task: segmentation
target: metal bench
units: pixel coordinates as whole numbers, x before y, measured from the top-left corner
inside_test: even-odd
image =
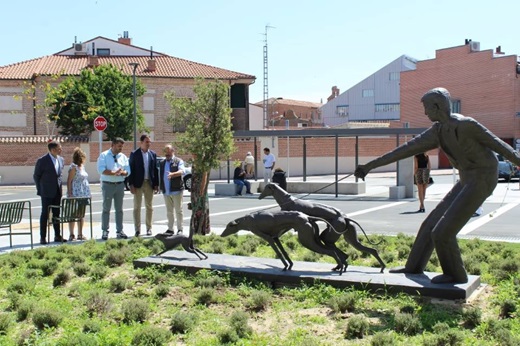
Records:
[[[50,234],[50,225],[57,221],[60,225],[60,234],[63,242],[63,223],[75,222],[79,221],[85,217],[86,209],[87,205],[89,207],[90,223],[90,238],[93,239],[92,216],[91,201],[91,197],[72,197],[68,198],[62,198],[61,205],[49,205],[49,215],[51,215],[51,209],[56,208],[60,210],[59,217],[54,216],[54,214],[50,217],[47,226],[47,233]]]
[[[23,201],[18,201],[0,202],[0,236],[9,236],[10,240],[10,247],[13,248],[12,239],[12,235],[30,235],[31,249],[33,248],[32,220],[31,202],[25,200]],[[25,209],[29,210],[29,231],[17,231],[13,232],[12,225],[21,223],[23,215]],[[3,228],[9,229],[8,233],[4,233]]]

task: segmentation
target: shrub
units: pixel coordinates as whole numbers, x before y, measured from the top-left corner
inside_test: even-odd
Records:
[[[58,266],[58,262],[56,260],[52,260],[48,259],[50,260],[43,261],[40,268],[42,270],[43,276],[50,276],[54,273]]]
[[[477,307],[468,307],[470,308],[463,309],[462,316],[464,325],[469,328],[473,328],[477,326],[481,323],[482,311]]]
[[[400,260],[406,259],[408,256],[411,249],[408,245],[399,245],[397,248],[397,258]]]
[[[159,346],[166,345],[170,339],[172,335],[168,331],[161,328],[156,327],[152,326],[146,326],[140,329],[137,333],[135,333],[130,345],[135,346]]]
[[[366,317],[362,315],[355,315],[348,319],[345,334],[345,338],[350,339],[358,338],[362,338],[368,334],[369,323]]]
[[[249,338],[253,333],[253,329],[249,326],[248,321],[249,318],[246,312],[240,311],[235,311],[231,316],[230,320],[230,324],[231,328],[235,331],[239,338]]]
[[[397,345],[397,340],[394,333],[388,332],[379,332],[375,334],[374,335],[370,342],[370,346],[392,346]]]
[[[318,253],[310,251],[305,251],[302,257],[302,260],[308,262],[315,262],[319,261],[320,257],[322,257]]]
[[[178,311],[172,317],[170,325],[170,329],[172,333],[177,334],[183,334],[187,332],[192,329],[195,324],[195,320],[196,320],[194,315],[188,312]]]
[[[29,315],[33,310],[34,306],[33,302],[25,300],[26,301],[22,301],[18,307],[17,312],[17,321],[23,321],[27,319]]]
[[[22,300],[22,296],[19,293],[11,291],[7,291],[7,293],[6,297],[8,301],[8,309],[11,310],[16,310],[19,306]]]
[[[90,319],[85,322],[82,329],[83,333],[92,333],[94,334],[100,332],[102,328],[101,324],[98,321]]]
[[[71,335],[65,336],[63,338],[58,341],[57,346],[98,346],[99,344],[95,336],[86,334],[78,333],[76,333]]]
[[[112,307],[112,302],[111,297],[107,295],[97,291],[93,291],[95,292],[90,293],[87,298],[85,303],[87,311],[90,315],[98,314],[102,314],[110,311]]]
[[[237,235],[233,235],[226,238],[227,246],[231,248],[236,248],[238,244],[238,237]]]
[[[13,321],[11,315],[7,313],[0,313],[0,335],[5,334],[7,334],[7,332],[9,328]]]
[[[418,317],[414,315],[405,313],[397,313],[395,316],[395,328],[396,332],[406,335],[411,336],[415,335],[419,333],[421,328],[422,328],[421,323]]]
[[[170,290],[170,286],[166,284],[158,284],[160,285],[156,286],[154,290],[155,296],[161,299],[165,297],[169,294]]]
[[[124,291],[127,288],[128,284],[128,278],[123,275],[119,275],[121,276],[114,277],[110,280],[109,287],[109,291],[111,292],[120,293]]]
[[[49,308],[41,307],[36,309],[33,313],[32,319],[34,324],[37,328],[41,330],[45,328],[54,328],[58,326],[61,322],[63,318],[57,310]]]
[[[108,269],[104,266],[100,265],[95,265],[90,272],[90,277],[95,281],[103,279],[108,273]]]
[[[81,277],[85,275],[89,272],[90,268],[90,267],[87,263],[83,262],[79,263],[75,263],[73,266],[73,270],[75,274],[79,277]]]
[[[38,268],[36,269],[27,269],[24,274],[24,276],[28,279],[32,279],[37,278],[42,276],[42,271]]]
[[[265,310],[270,303],[271,297],[272,297],[271,293],[269,293],[265,291],[260,290],[256,290],[251,293],[251,295],[246,305],[247,307],[252,310],[257,311]]]
[[[220,277],[216,275],[210,275],[212,276],[203,277],[199,277],[195,278],[194,282],[194,286],[197,287],[205,287],[203,288],[216,287],[221,286],[223,283],[223,279]]]
[[[68,282],[70,281],[72,275],[71,274],[68,270],[62,270],[54,277],[53,282],[53,287],[63,286]]]
[[[232,329],[227,329],[218,333],[218,339],[221,345],[222,344],[236,344],[240,339],[236,332]]]
[[[430,337],[425,339],[423,342],[423,346],[457,346],[462,344],[464,337],[461,331],[454,329],[448,329],[438,333],[437,333]]]
[[[196,299],[196,303],[199,304],[208,306],[209,305],[214,302],[215,302],[214,291],[212,288],[204,288],[197,294]]]
[[[284,242],[284,246],[288,248],[289,250],[294,251],[298,246],[298,242],[296,238],[297,237],[288,237]]]
[[[126,261],[130,252],[126,249],[118,249],[116,250],[112,250],[107,253],[105,257],[105,264],[110,267],[117,267],[123,265]]]
[[[400,310],[401,313],[411,314],[415,313],[415,306],[413,305],[405,305],[401,307]]]
[[[498,315],[502,318],[512,318],[514,313],[516,312],[516,303],[514,300],[510,299],[505,299],[500,305],[500,315]]]
[[[7,292],[12,292],[20,294],[25,294],[30,293],[33,289],[35,285],[33,281],[31,280],[17,280],[13,282],[6,288]]]
[[[355,310],[356,303],[357,299],[356,295],[353,293],[346,293],[341,295],[337,295],[330,298],[328,302],[328,306],[336,313],[341,312],[339,313],[344,313],[348,311],[351,312]]]
[[[122,306],[123,322],[129,324],[133,322],[143,323],[147,319],[150,312],[150,308],[147,302],[143,300],[135,298],[133,298],[123,302]]]

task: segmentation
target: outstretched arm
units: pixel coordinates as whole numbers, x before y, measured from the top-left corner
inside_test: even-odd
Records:
[[[438,147],[439,146],[437,131],[437,125],[435,124],[420,135],[389,152],[363,165],[359,165],[356,169],[354,173],[356,177],[364,179],[364,178],[371,170],[397,161]]]

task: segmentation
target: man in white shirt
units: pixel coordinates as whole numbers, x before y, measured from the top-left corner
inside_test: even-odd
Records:
[[[263,159],[264,169],[264,183],[268,183],[270,180],[272,175],[272,171],[274,168],[276,158],[275,157],[271,152],[270,154],[270,150],[267,146],[265,149],[264,147],[264,153],[265,155]]]

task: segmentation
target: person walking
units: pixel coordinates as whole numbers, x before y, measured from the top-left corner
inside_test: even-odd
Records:
[[[246,172],[241,168],[241,164],[239,163],[236,168],[235,167],[233,181],[236,186],[236,195],[238,196],[242,196],[242,192],[244,185],[246,188],[246,194],[251,195],[252,193],[250,189],[251,189],[251,185],[249,181],[245,179]]]
[[[389,272],[414,274],[423,273],[434,249],[437,254],[443,273],[432,278],[431,282],[436,284],[447,283],[466,283],[468,278],[457,241],[457,235],[478,208],[493,191],[497,184],[498,161],[494,152],[504,156],[516,164],[520,166],[520,155],[506,143],[497,137],[481,124],[472,118],[451,112],[451,96],[446,88],[436,88],[427,91],[421,99],[427,117],[433,122],[432,126],[418,136],[384,155],[356,168],[354,176],[364,179],[368,172],[375,168],[386,165],[413,155],[441,147],[446,154],[452,166],[459,171],[460,179],[438,205],[426,218],[420,227],[404,268],[392,268]]]
[[[49,215],[49,206],[54,205],[59,206],[61,201],[62,193],[62,173],[64,165],[64,159],[60,156],[62,149],[61,144],[53,140],[47,143],[48,153],[39,158],[36,163],[33,176],[37,191],[37,194],[41,199],[40,232],[40,244],[44,245],[50,243],[50,235],[47,239],[47,227]],[[62,237],[60,230],[60,223],[56,221],[52,222],[55,235],[54,242],[67,242]],[[60,208],[51,208],[53,217],[59,217],[60,213]]]
[[[254,177],[254,166],[255,160],[251,153],[252,152],[247,152],[246,156],[244,160],[246,176],[247,177],[251,178]]]
[[[429,182],[431,165],[430,166],[429,156],[425,153],[421,153],[414,156],[414,178],[417,186],[420,205],[418,212],[423,214],[425,211],[424,203],[426,190],[428,186]]]
[[[270,181],[272,173],[272,170],[274,167],[276,159],[274,155],[270,153],[270,149],[266,146],[264,149],[264,155],[265,155],[263,159],[264,169],[264,183],[267,183],[266,184]]]
[[[127,239],[128,237],[123,231],[123,212],[124,180],[126,176],[131,176],[131,171],[128,159],[122,152],[124,144],[124,140],[118,137],[112,140],[111,148],[101,153],[97,161],[97,170],[100,176],[103,201],[102,212],[102,239],[107,241],[109,233],[109,220],[112,201],[114,202],[117,239]]]
[[[88,178],[88,174],[85,169],[84,164],[86,160],[86,154],[81,148],[77,147],[73,150],[72,162],[69,169],[67,183],[67,197],[91,197],[91,193]],[[84,219],[83,217],[81,220],[77,221],[78,227],[78,233],[77,240],[86,240],[88,239],[83,235]],[[76,240],[74,232],[75,222],[69,222],[69,241]],[[83,208],[87,208],[84,204]]]
[[[174,229],[175,217],[177,220],[177,234],[183,234],[183,208],[182,204],[183,200],[184,185],[182,177],[185,173],[184,161],[174,155],[175,152],[171,144],[169,144],[164,147],[164,154],[166,159],[160,162],[160,188],[163,194],[166,207],[166,211],[168,223],[168,230],[164,233],[174,235]]]
[[[157,193],[159,188],[158,177],[156,172],[157,162],[157,156],[155,152],[150,149],[151,139],[146,133],[140,136],[140,147],[133,151],[130,155],[129,162],[131,174],[128,178],[128,182],[130,187],[130,191],[134,196],[133,203],[134,201],[133,213],[135,236],[140,236],[141,230],[141,214],[142,198],[144,194],[146,217],[146,235],[152,235],[153,201],[154,193]]]

